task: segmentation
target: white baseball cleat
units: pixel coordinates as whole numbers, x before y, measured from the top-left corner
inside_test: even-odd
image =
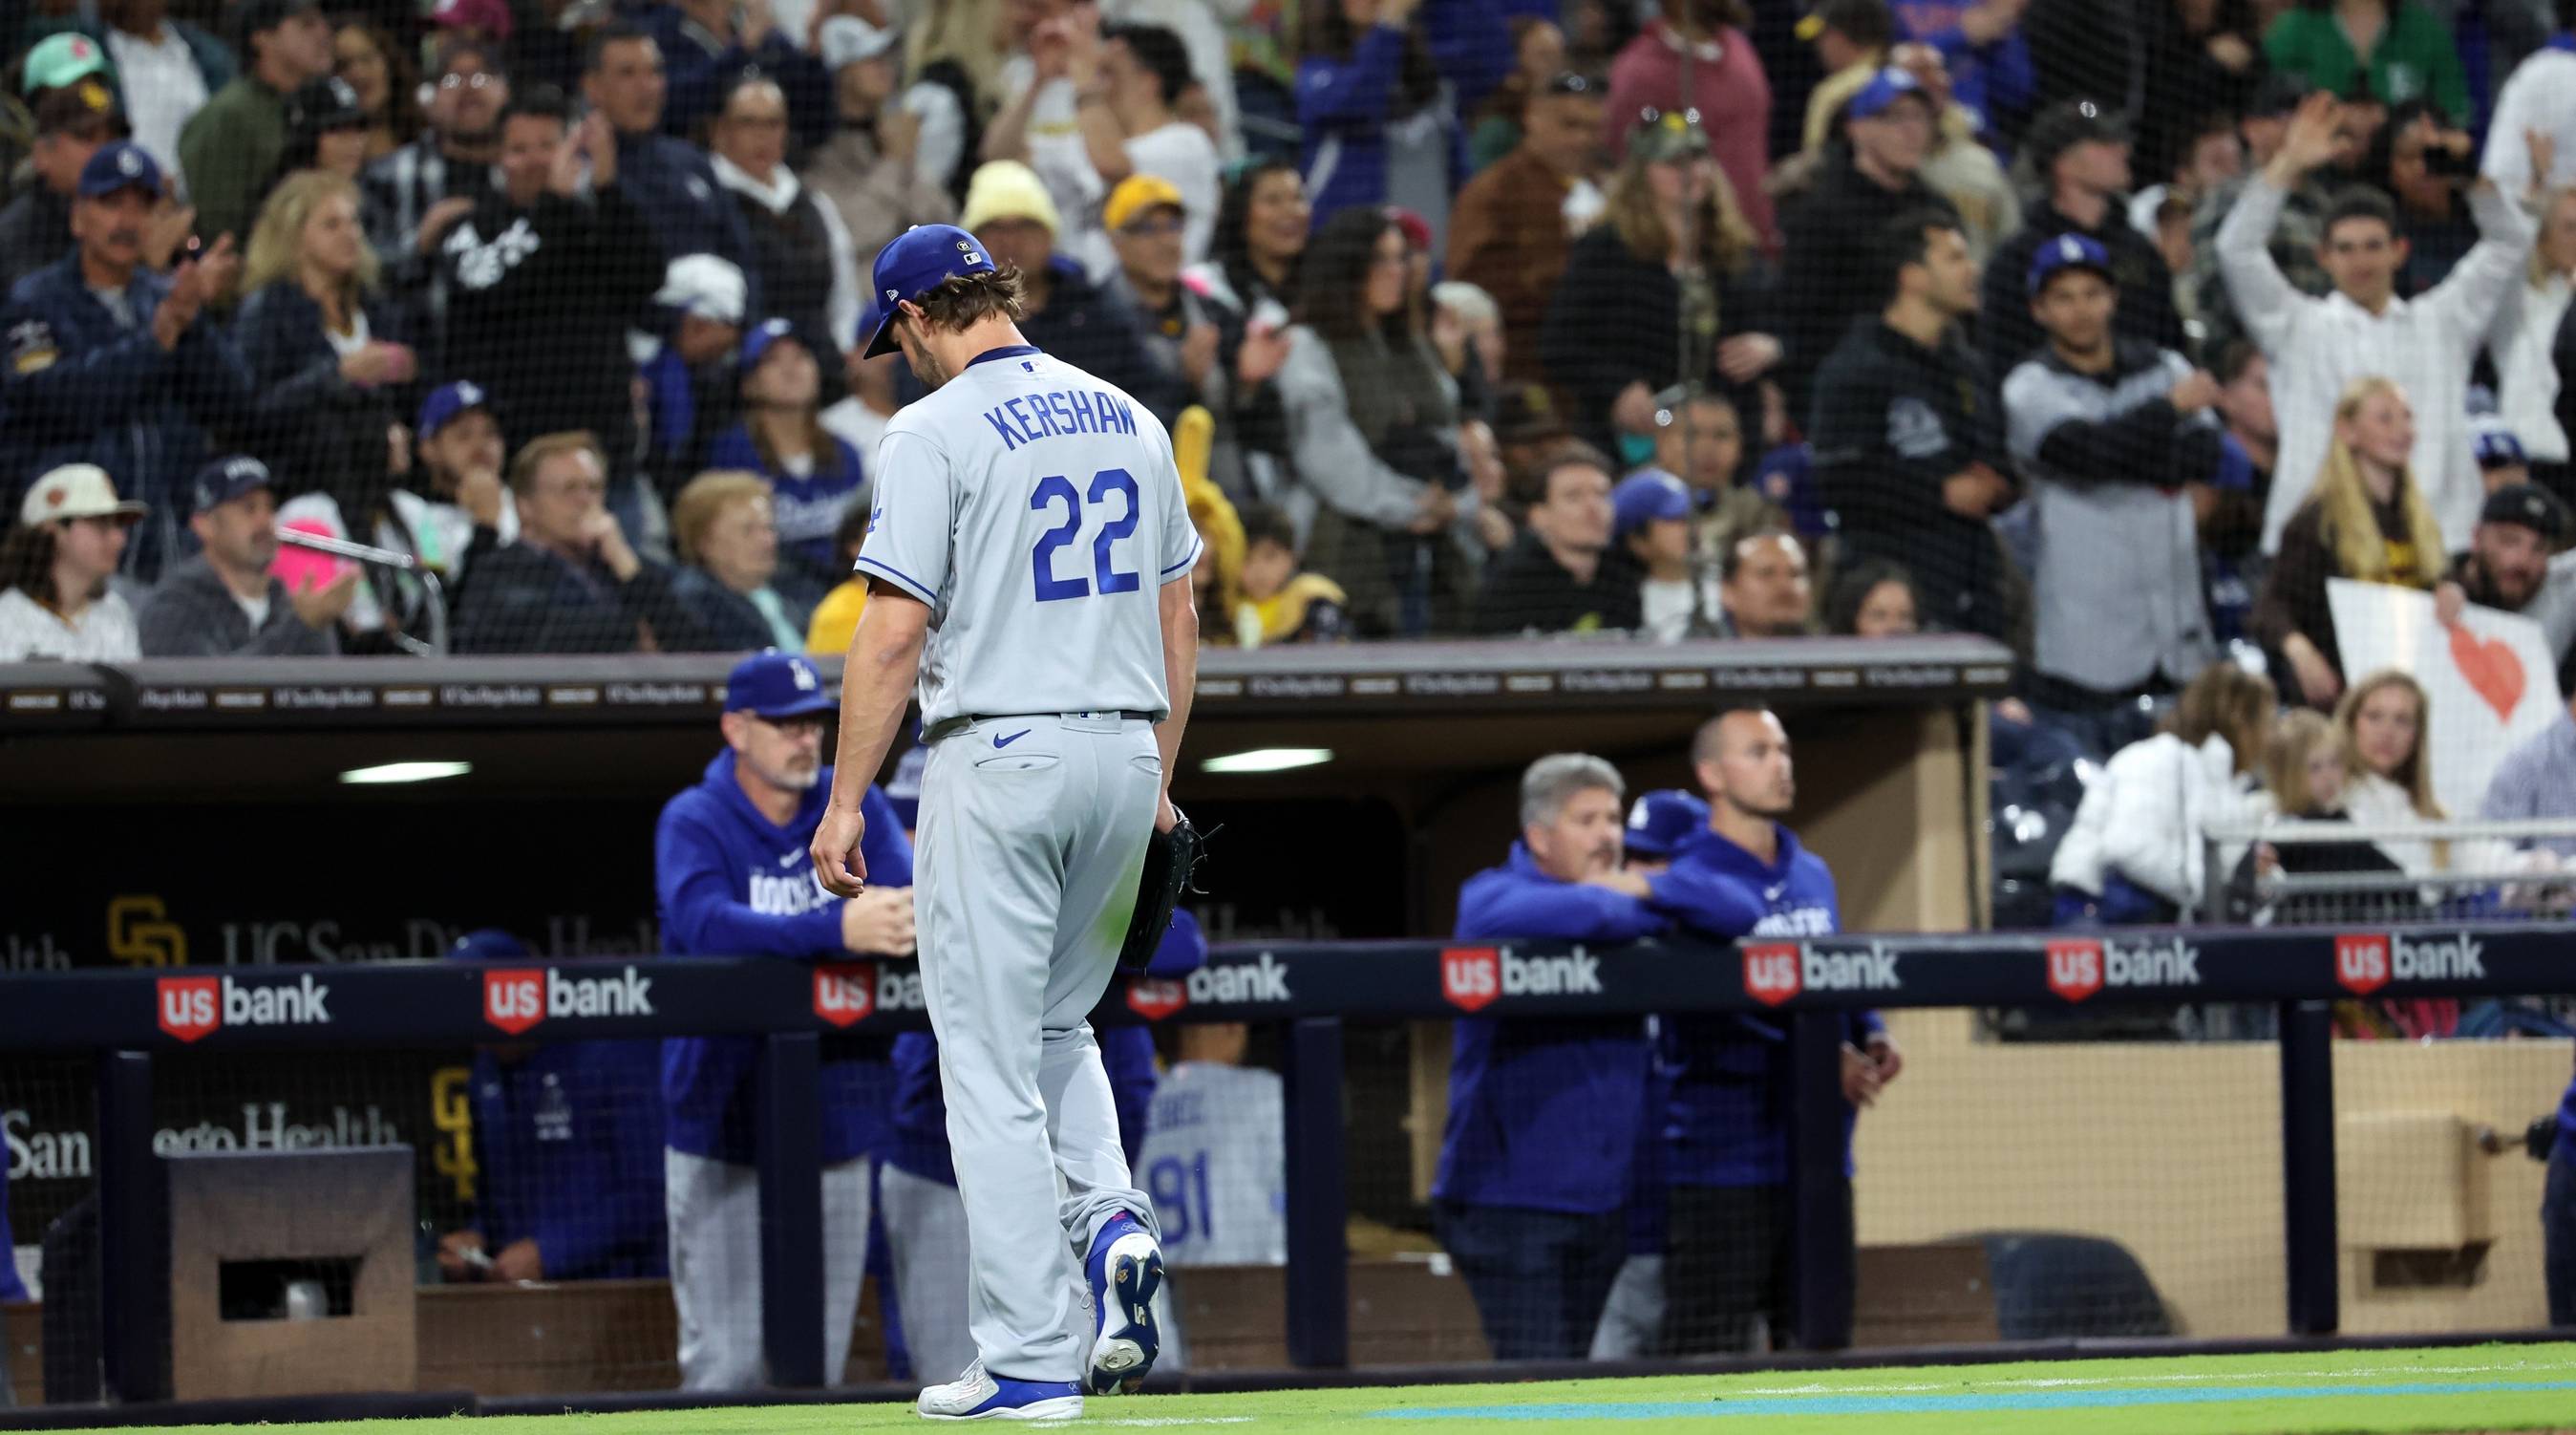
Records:
[[[1098,1329],[1090,1363],[1089,1391],[1094,1394],[1132,1392],[1140,1387],[1159,1353],[1159,1335],[1151,1305],[1164,1275],[1163,1259],[1154,1238],[1130,1216],[1123,1213],[1112,1218],[1096,1236],[1085,1266]]]
[[[1083,1396],[1076,1382],[1046,1382],[996,1378],[987,1373],[980,1358],[969,1365],[957,1380],[925,1389],[917,1402],[917,1412],[926,1418],[956,1420],[1015,1420],[1030,1421],[1078,1418],[1083,1412]]]

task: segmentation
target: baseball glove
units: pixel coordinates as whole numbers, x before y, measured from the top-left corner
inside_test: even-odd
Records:
[[[1139,973],[1147,968],[1168,929],[1178,903],[1184,894],[1204,891],[1196,886],[1197,869],[1205,858],[1205,838],[1176,807],[1177,824],[1169,831],[1149,835],[1137,898],[1118,959],[1120,969]]]

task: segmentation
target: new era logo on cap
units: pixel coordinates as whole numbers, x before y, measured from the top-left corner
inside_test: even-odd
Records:
[[[951,224],[914,226],[881,249],[873,263],[872,286],[885,297],[877,325],[863,358],[894,352],[893,325],[900,316],[900,302],[928,293],[949,280],[966,274],[994,272],[995,266],[970,233]]]

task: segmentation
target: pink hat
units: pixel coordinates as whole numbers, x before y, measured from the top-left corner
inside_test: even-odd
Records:
[[[431,21],[443,28],[461,28],[475,30],[495,40],[506,41],[512,33],[513,19],[507,0],[438,0],[431,12]]]

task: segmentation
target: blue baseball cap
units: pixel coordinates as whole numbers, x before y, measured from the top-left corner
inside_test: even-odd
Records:
[[[728,679],[725,703],[726,711],[749,711],[764,719],[775,720],[831,712],[835,707],[813,662],[801,655],[771,649],[746,657],[733,668]]]
[[[505,929],[486,928],[465,933],[445,954],[447,959],[465,961],[504,961],[529,959],[532,953],[523,940]]]
[[[1880,69],[1848,102],[1847,113],[1850,118],[1861,119],[1876,118],[1901,99],[1911,97],[1921,100],[1928,110],[1932,105],[1931,97],[1923,92],[1919,83],[1908,70],[1891,66]]]
[[[2516,435],[2511,430],[2499,427],[2486,427],[2477,432],[2474,442],[2475,459],[2482,469],[2511,466],[2526,466],[2528,462],[2526,451]]]
[[[79,176],[78,192],[82,197],[99,198],[130,188],[141,188],[157,198],[165,191],[160,167],[146,149],[128,140],[114,140],[99,147],[85,164]]]
[[[1621,538],[1650,521],[1688,519],[1694,507],[1688,488],[1678,477],[1664,470],[1650,468],[1638,471],[1616,485],[1612,494],[1614,538]]]
[[[873,336],[862,357],[871,358],[898,350],[891,331],[902,301],[914,300],[951,278],[967,274],[995,272],[995,266],[983,245],[969,232],[950,224],[916,225],[879,250],[872,268],[871,303],[879,314]]]
[[[758,367],[772,345],[782,340],[799,339],[795,327],[788,319],[772,317],[750,330],[742,341],[739,359],[739,372],[746,377]]]
[[[1690,835],[1707,827],[1711,808],[1701,797],[1678,788],[1643,792],[1632,805],[1624,834],[1624,848],[1629,855],[1660,859],[1669,858]]]
[[[425,441],[433,437],[446,425],[468,411],[487,408],[490,396],[481,386],[469,380],[457,380],[437,388],[424,400],[415,428],[418,439]]]
[[[2027,272],[2026,288],[2028,296],[2036,299],[2056,273],[2070,269],[2090,269],[2117,286],[2105,245],[2087,236],[2071,232],[2059,235],[2043,243],[2033,256]]]
[[[203,514],[256,490],[275,486],[272,474],[264,463],[246,454],[221,458],[201,468],[192,479],[192,513]]]

